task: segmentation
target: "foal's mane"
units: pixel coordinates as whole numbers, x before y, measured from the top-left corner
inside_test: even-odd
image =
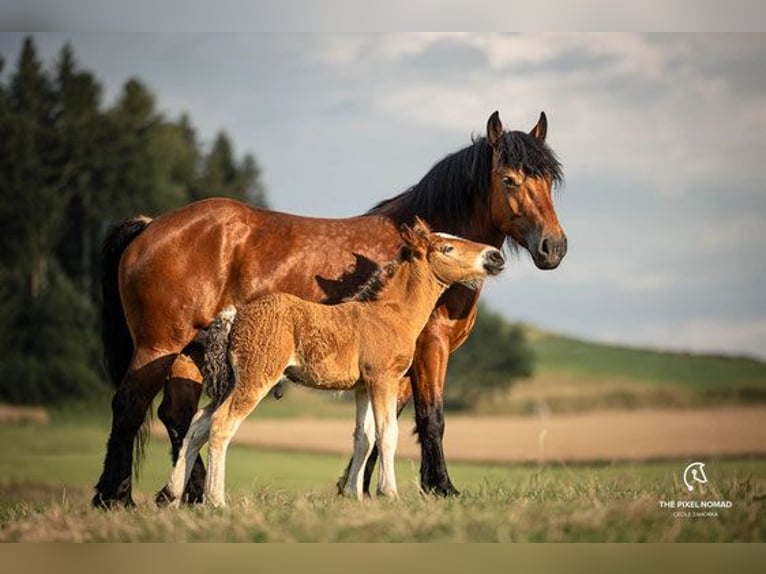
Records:
[[[419,182],[397,196],[381,201],[369,210],[367,214],[393,215],[401,222],[410,223],[417,215],[428,221],[440,220],[448,232],[459,233],[472,213],[476,202],[484,203],[488,202],[492,167],[492,149],[486,137],[480,137],[465,148],[447,156],[433,166]],[[544,141],[520,131],[505,132],[501,142],[500,152],[503,163],[530,176],[550,178],[555,186],[563,181],[562,167],[555,154]]]

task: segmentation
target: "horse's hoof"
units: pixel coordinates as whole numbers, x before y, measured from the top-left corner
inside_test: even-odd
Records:
[[[185,504],[193,505],[200,504],[204,503],[204,484],[197,485],[190,482],[187,486],[182,499]]]
[[[447,498],[448,497],[457,497],[461,495],[460,491],[453,486],[450,482],[429,486],[423,485],[421,489],[423,493],[435,496]]]
[[[92,499],[91,503],[91,507],[103,510],[111,510],[114,506],[117,500],[110,498],[105,498],[101,492],[97,492]]]
[[[98,491],[94,496],[91,502],[92,507],[103,510],[111,510],[121,506],[128,508],[136,507],[135,503],[130,495],[126,496],[108,497]]]
[[[166,484],[155,496],[155,501],[156,505],[160,508],[166,507],[171,505],[176,501],[175,497],[171,494],[167,485]]]

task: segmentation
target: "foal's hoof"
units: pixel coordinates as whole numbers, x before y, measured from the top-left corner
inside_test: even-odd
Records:
[[[155,501],[156,505],[160,508],[166,507],[172,505],[176,502],[176,498],[171,494],[169,489],[166,484],[155,496]]]

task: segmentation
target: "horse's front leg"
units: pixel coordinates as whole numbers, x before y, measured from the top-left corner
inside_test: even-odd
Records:
[[[202,388],[202,377],[201,370],[203,351],[200,345],[193,345],[190,349],[179,355],[173,363],[167,381],[165,382],[163,399],[158,410],[158,416],[166,428],[171,444],[172,462],[176,464],[183,441],[188,431],[191,421],[197,410]],[[183,503],[202,503],[205,480],[205,467],[199,454],[193,464],[183,497]]]
[[[443,448],[443,438],[445,427],[443,404],[443,391],[450,351],[449,337],[438,328],[429,325],[420,335],[411,370],[412,387],[415,410],[416,429],[421,447],[421,487],[423,491],[443,496],[459,495],[459,491],[453,485],[448,474]]]

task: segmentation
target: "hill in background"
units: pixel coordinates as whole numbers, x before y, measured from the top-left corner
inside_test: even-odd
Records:
[[[550,412],[579,412],[597,409],[680,408],[720,405],[766,403],[766,362],[747,357],[689,353],[633,348],[586,341],[524,326],[526,343],[535,358],[532,377],[517,380],[508,390],[486,393],[470,411],[479,414],[536,414]],[[259,408],[260,416],[283,417],[300,415],[318,417],[353,416],[353,401],[351,396],[346,397],[288,385],[286,398],[278,402],[269,397]]]
[[[535,356],[534,376],[520,381],[506,394],[481,403],[477,410],[481,412],[538,412],[546,409],[559,412],[600,408],[685,407],[708,405],[766,402],[766,363],[749,357],[677,352],[635,348],[591,342],[543,331],[532,327],[525,327],[526,338]]]

